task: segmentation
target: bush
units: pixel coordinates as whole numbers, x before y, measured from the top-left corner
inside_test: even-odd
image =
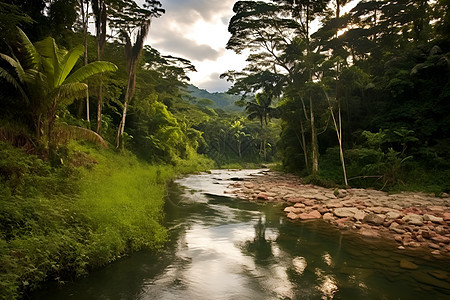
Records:
[[[52,168],[49,163],[6,144],[1,144],[0,152],[0,299],[12,299],[38,287],[41,282],[48,279],[62,281],[85,274],[92,268],[104,265],[132,251],[136,251],[144,248],[155,249],[162,247],[167,238],[166,229],[161,225],[165,191],[165,182],[174,176],[174,167],[152,166],[141,162],[129,153],[118,154],[108,150],[102,150],[77,144],[69,144],[68,151],[69,161],[72,157],[80,167],[73,166],[67,162],[59,168]]]

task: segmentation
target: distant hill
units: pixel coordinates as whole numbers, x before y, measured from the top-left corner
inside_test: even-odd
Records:
[[[193,99],[186,99],[193,103],[197,103],[198,100],[205,99],[211,99],[214,103],[211,108],[220,108],[227,111],[243,111],[244,108],[234,105],[235,101],[240,100],[240,96],[233,95],[227,94],[223,92],[217,92],[211,93],[203,89],[199,89],[199,88],[193,85],[188,85],[187,89]],[[207,101],[203,101],[204,103]]]

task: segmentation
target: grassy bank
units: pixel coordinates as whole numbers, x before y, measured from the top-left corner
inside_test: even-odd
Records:
[[[65,281],[86,274],[89,270],[106,264],[128,253],[145,248],[156,249],[162,247],[167,237],[166,230],[161,224],[165,192],[165,182],[180,171],[191,171],[207,166],[208,161],[201,158],[180,163],[180,168],[173,166],[155,166],[139,161],[131,154],[119,154],[109,150],[102,150],[77,144],[70,145],[62,166],[54,168],[34,155],[29,155],[21,150],[2,143],[0,152],[0,299],[11,299],[19,297],[25,292],[35,289],[45,280]]]

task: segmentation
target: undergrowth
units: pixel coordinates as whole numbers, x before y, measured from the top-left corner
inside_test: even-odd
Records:
[[[12,299],[20,297],[37,288],[43,281],[52,280],[63,282],[85,274],[90,270],[104,265],[131,252],[146,248],[156,250],[163,246],[167,238],[167,231],[162,225],[164,199],[166,182],[180,172],[190,172],[208,168],[210,161],[200,156],[193,156],[190,161],[181,161],[175,166],[152,165],[140,161],[130,153],[117,153],[112,151],[74,143],[69,144],[67,150],[68,156],[63,165],[56,168],[36,156],[27,154],[22,150],[1,142],[0,147],[0,299]]]

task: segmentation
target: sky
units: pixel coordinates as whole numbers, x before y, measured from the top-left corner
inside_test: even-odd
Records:
[[[237,0],[160,0],[166,13],[159,18],[153,19],[150,32],[146,42],[164,55],[172,55],[188,59],[193,63],[197,71],[188,74],[193,85],[211,92],[224,92],[230,87],[231,83],[219,78],[220,74],[230,70],[241,70],[245,65],[246,55],[237,55],[233,51],[224,49],[230,36],[227,29],[229,21],[233,15],[232,7]],[[360,0],[353,0],[343,12],[347,11]]]
[[[229,70],[241,70],[245,64],[245,56],[236,54],[232,51],[224,49],[230,36],[227,29],[229,21],[233,15],[232,7],[237,0],[160,0],[166,12],[164,15],[152,21],[151,29],[146,42],[164,55],[172,55],[189,59],[198,70],[188,74],[191,79],[191,83],[210,92],[225,92],[231,84],[224,79],[219,79],[219,75]]]

